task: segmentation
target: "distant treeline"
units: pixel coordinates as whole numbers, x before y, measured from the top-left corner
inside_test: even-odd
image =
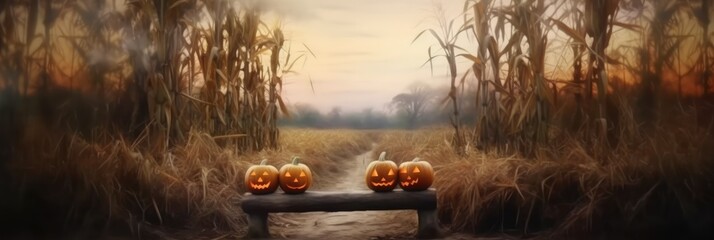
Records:
[[[389,105],[383,110],[371,108],[366,108],[360,111],[345,111],[338,107],[333,107],[329,112],[321,112],[314,106],[307,104],[296,104],[289,107],[290,116],[283,115],[278,121],[278,126],[287,126],[324,129],[339,128],[362,129],[413,129],[437,125],[445,125],[449,123],[449,110],[448,105],[442,104],[438,101],[447,94],[441,91],[429,89],[430,95],[424,103],[424,107],[417,110],[418,114],[413,114],[414,109],[409,109],[402,105],[395,104],[401,99],[397,97],[415,93],[410,90],[407,92],[397,95]],[[462,98],[465,105],[460,116],[461,122],[472,124],[476,123],[476,116],[475,107],[468,107],[466,99],[472,99],[474,92],[468,90]]]

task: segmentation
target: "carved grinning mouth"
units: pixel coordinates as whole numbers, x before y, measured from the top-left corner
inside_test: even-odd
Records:
[[[254,189],[258,189],[263,190],[261,189],[266,189],[270,186],[271,182],[271,181],[266,182],[268,183],[262,184],[255,184],[251,182],[250,181],[250,186]]]
[[[410,183],[409,181],[401,182],[402,186],[407,186],[414,185],[419,182],[417,181],[420,179],[416,178],[418,179],[412,180]]]
[[[304,188],[307,184],[307,182],[302,185],[294,187],[287,184],[285,185],[290,189],[295,189],[293,190],[300,189]]]
[[[379,186],[383,187],[392,186],[394,182],[394,180],[393,180],[389,182],[372,182],[370,183],[374,186]]]

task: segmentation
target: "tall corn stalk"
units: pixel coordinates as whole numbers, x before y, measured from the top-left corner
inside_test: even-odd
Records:
[[[277,147],[279,134],[277,127],[278,111],[288,114],[281,96],[283,78],[304,55],[291,59],[290,51],[283,49],[286,41],[280,28],[269,28],[262,22],[260,9],[248,4],[239,5],[227,0],[191,0],[185,1],[147,0],[128,1],[126,10],[121,13],[116,10],[116,2],[103,0],[95,1],[83,0],[59,2],[35,0],[24,2],[0,2],[0,15],[3,21],[0,49],[0,69],[3,75],[1,86],[21,94],[30,94],[32,85],[39,79],[49,84],[54,74],[64,74],[71,79],[77,77],[67,75],[53,63],[58,58],[67,60],[67,56],[52,56],[62,51],[53,51],[57,38],[72,45],[71,53],[80,57],[77,68],[80,74],[85,74],[98,98],[112,102],[109,94],[118,94],[120,103],[130,98],[131,105],[129,130],[137,136],[135,130],[147,131],[151,147],[161,154],[174,144],[182,142],[186,133],[192,128],[207,130],[217,141],[232,144],[240,151],[251,151]],[[59,17],[71,22],[71,33],[53,29],[55,20]],[[208,13],[209,23],[197,20],[200,13]],[[60,15],[59,10],[70,9],[68,16]],[[127,107],[118,102],[106,103],[112,105]],[[21,27],[15,27],[20,22],[27,23]],[[70,72],[78,73],[72,65]],[[24,21],[15,20],[19,15]]]
[[[0,5],[0,16],[2,16],[2,27],[0,27],[0,64],[1,84],[5,94],[9,97],[14,98],[26,93],[26,88],[29,84],[29,63],[30,58],[26,55],[29,51],[30,42],[34,39],[32,32],[33,26],[29,16],[25,21],[27,24],[26,28],[25,40],[22,37],[21,27],[18,27],[22,21],[20,17],[23,9],[17,6],[17,4],[11,4],[4,0]]]
[[[241,46],[236,42],[243,38],[238,34],[242,33],[240,21],[236,23],[235,10],[229,7],[227,1],[204,1],[210,22],[208,27],[193,25],[196,30],[192,36],[191,59],[198,59],[201,74],[203,78],[203,85],[200,89],[200,99],[206,103],[199,106],[203,115],[200,122],[202,126],[214,135],[228,135],[231,125],[237,117],[229,106],[235,106],[241,93],[235,88],[240,82],[236,69],[239,61],[236,54],[228,54],[228,52]],[[226,30],[228,41],[223,37]]]
[[[248,11],[243,14],[243,41],[242,45],[244,49],[239,51],[243,76],[241,84],[237,85],[239,92],[242,88],[242,95],[240,109],[238,116],[240,128],[247,137],[239,140],[238,145],[240,149],[251,151],[257,150],[261,150],[266,141],[266,137],[261,130],[266,127],[267,102],[266,75],[263,60],[260,56],[262,53],[270,50],[269,44],[271,43],[272,39],[259,31],[262,24],[259,17],[259,13],[255,11]]]
[[[105,75],[112,74],[116,77],[122,76],[117,67],[112,68],[102,56],[106,53],[113,54],[117,49],[115,41],[109,37],[116,29],[112,23],[116,22],[118,18],[111,9],[105,9],[105,1],[68,1],[34,0],[32,1],[4,1],[0,7],[0,14],[2,18],[2,37],[0,41],[3,66],[16,65],[10,69],[3,70],[3,76],[7,82],[6,86],[26,96],[38,93],[41,97],[44,94],[34,91],[47,91],[58,76],[72,81],[76,77],[73,66],[67,71],[62,63],[68,57],[61,55],[62,50],[81,56],[82,63],[86,66],[83,70],[97,92],[96,97],[104,97],[103,87]],[[57,21],[69,22],[73,27],[74,31],[67,33],[55,27]],[[70,49],[56,49],[60,38],[72,45]],[[49,107],[55,107],[53,102],[44,102]],[[103,49],[100,55],[96,49]]]
[[[260,150],[265,139],[260,130],[264,125],[265,113],[264,109],[267,109],[266,99],[265,78],[265,69],[263,64],[263,60],[259,55],[264,51],[270,50],[265,46],[271,39],[259,33],[259,28],[261,23],[257,12],[251,11],[244,14],[243,19],[245,26],[243,34],[246,41],[244,46],[246,51],[242,52],[243,56],[243,60],[242,69],[244,78],[242,79],[243,99],[239,118],[243,129],[248,138],[241,139],[239,145],[241,149],[254,150]]]
[[[130,10],[136,15],[142,15],[135,18],[138,22],[136,25],[142,33],[146,34],[147,45],[139,54],[146,53],[150,55],[148,63],[146,82],[144,91],[147,97],[148,111],[152,145],[163,150],[167,149],[172,143],[179,142],[185,139],[184,133],[187,129],[182,129],[180,122],[180,111],[183,107],[179,98],[185,85],[182,79],[181,65],[185,63],[183,53],[186,41],[184,37],[185,31],[188,27],[187,22],[192,22],[191,16],[197,8],[197,0],[191,1],[141,0],[130,3]],[[134,71],[142,70],[141,66]]]
[[[100,129],[104,127],[113,127],[125,120],[123,117],[111,119],[109,115],[124,116],[117,113],[124,109],[120,105],[124,104],[123,98],[114,98],[119,94],[123,93],[117,89],[123,89],[129,81],[127,81],[130,68],[126,63],[126,52],[123,47],[124,43],[121,38],[126,16],[116,9],[116,1],[102,0],[77,0],[75,1],[67,1],[68,8],[66,17],[60,21],[66,22],[70,20],[72,25],[69,31],[58,30],[63,36],[53,39],[61,45],[60,39],[66,39],[65,43],[72,46],[71,56],[65,56],[58,54],[57,58],[71,61],[71,66],[67,78],[72,79],[72,88],[76,91],[91,91],[81,95],[88,95],[97,101],[89,104],[94,105],[94,110],[87,114],[89,118],[73,114],[76,120],[85,121],[90,121],[85,128]]]
[[[620,0],[594,0],[592,1],[584,1],[584,8],[582,22],[575,18],[576,24],[575,29],[568,26],[559,20],[555,19],[551,19],[558,28],[572,38],[577,46],[587,46],[587,51],[589,55],[586,71],[584,78],[584,97],[586,106],[595,106],[596,110],[594,116],[596,120],[597,137],[600,146],[605,148],[609,145],[607,138],[608,132],[613,130],[608,124],[607,108],[608,82],[608,76],[606,64],[615,61],[608,57],[605,51],[608,47],[614,26],[617,25],[625,29],[636,30],[638,26],[623,23],[616,21],[616,16],[619,9]],[[593,102],[593,84],[597,85],[597,100]],[[576,69],[574,76],[574,82],[580,76]],[[586,40],[586,36],[590,36],[593,40],[589,44]],[[580,63],[577,59],[575,63]]]
[[[280,63],[285,39],[280,28],[269,29],[260,19],[260,10],[251,5],[243,5],[238,10],[227,1],[204,1],[212,21],[208,27],[193,26],[200,31],[192,36],[191,54],[198,60],[204,85],[201,89],[199,102],[203,105],[204,125],[215,137],[235,147],[237,151],[258,151],[268,147],[277,149],[279,133],[277,128],[278,108],[286,115],[287,110],[280,94],[282,90],[282,77],[301,56],[291,61],[289,50],[283,67]],[[267,58],[269,62],[267,66],[262,63]]]
[[[264,130],[267,140],[266,146],[272,149],[277,149],[278,145],[279,131],[277,127],[278,113],[278,109],[279,107],[284,115],[288,115],[288,111],[286,106],[280,95],[282,88],[283,81],[282,80],[283,74],[289,71],[292,65],[288,65],[290,60],[290,52],[285,60],[286,68],[281,68],[280,61],[280,54],[283,49],[285,39],[281,29],[277,27],[273,29],[273,45],[271,49],[270,64],[269,98],[268,103],[267,121],[266,122],[267,126]]]
[[[456,45],[457,38],[462,32],[467,30],[466,28],[462,28],[457,31],[453,29],[454,20],[449,21],[447,22],[446,18],[443,14],[443,12],[439,12],[440,15],[437,18],[441,32],[439,35],[435,29],[426,29],[419,33],[412,42],[416,41],[420,37],[425,33],[431,34],[437,41],[444,55],[432,55],[431,46],[428,50],[429,58],[427,62],[431,64],[434,59],[440,57],[444,57],[446,60],[449,68],[450,84],[450,89],[448,95],[444,100],[450,100],[452,108],[452,114],[450,117],[451,124],[454,129],[454,134],[452,140],[452,146],[457,154],[463,156],[466,154],[466,140],[461,128],[462,128],[459,117],[458,93],[456,80],[458,72],[457,73],[456,57],[458,56],[455,50],[458,49],[464,49]],[[463,85],[464,78],[462,78],[461,85]],[[433,64],[432,66],[432,73],[433,71]]]
[[[711,51],[712,47],[712,43],[710,40],[710,36],[709,27],[711,23],[711,17],[712,3],[708,0],[702,0],[699,7],[693,9],[694,15],[702,29],[702,33],[700,46],[701,50],[698,59],[698,66],[700,73],[699,83],[702,87],[703,91],[702,92],[703,97],[707,97],[709,94],[709,90],[711,87],[710,82],[711,78],[714,74],[712,71],[712,60],[711,62],[712,55]]]
[[[581,41],[574,41],[571,45],[573,53],[573,70],[571,83],[567,86],[570,88],[577,89],[573,92],[576,103],[576,110],[574,120],[572,126],[579,128],[583,127],[584,121],[588,121],[585,115],[584,96],[587,95],[585,88],[585,83],[586,81],[583,75],[583,57],[587,52],[585,40],[586,36],[583,19],[584,17],[584,13],[582,9],[579,9],[579,1],[570,1],[571,7],[570,11],[565,12],[565,17],[569,16],[572,23],[572,29],[558,19],[553,19],[554,24],[564,31],[570,31],[568,35],[572,35],[576,39],[581,39]]]
[[[33,59],[31,49],[32,42],[36,39],[36,31],[37,23],[40,17],[39,10],[40,0],[33,0],[28,3],[26,23],[26,33],[24,41],[24,55],[25,59],[23,59],[24,67],[23,69],[24,71],[23,75],[25,76],[23,87],[23,95],[27,96],[29,91],[29,87],[31,84],[32,75],[30,67],[35,60]]]
[[[654,109],[660,108],[661,103],[658,98],[662,83],[662,76],[666,67],[674,68],[671,63],[672,57],[679,46],[683,38],[678,38],[670,34],[674,28],[679,25],[676,15],[679,10],[684,6],[684,2],[673,0],[653,1],[654,11],[650,25],[650,36],[649,49],[652,63],[649,65],[653,67],[650,73],[654,73],[650,79],[642,79],[651,86],[644,86],[649,87],[654,94]]]
[[[149,32],[152,20],[149,14],[142,14],[142,7],[138,4],[124,12],[124,18],[127,23],[122,31],[128,57],[127,63],[131,68],[130,78],[125,87],[125,92],[127,93],[131,107],[131,112],[129,116],[129,123],[128,130],[132,133],[143,130],[144,124],[147,124],[149,114],[148,107],[148,95],[145,88],[150,71],[152,70],[150,64],[151,59],[149,51],[151,42]]]
[[[10,160],[14,156],[16,151],[13,146],[16,140],[15,136],[19,136],[24,131],[16,126],[23,122],[25,115],[23,109],[27,109],[22,90],[24,85],[29,84],[29,77],[26,75],[28,66],[25,61],[30,60],[24,55],[28,50],[30,41],[21,39],[23,34],[20,25],[22,21],[21,17],[22,8],[3,0],[0,4],[0,20],[2,24],[0,27],[0,111],[3,116],[0,122],[3,126],[0,130],[0,135],[4,136],[0,141],[0,157],[4,160]]]
[[[607,146],[607,113],[606,104],[608,81],[608,77],[605,62],[606,55],[605,50],[609,44],[616,13],[619,7],[619,0],[596,0],[592,1],[586,1],[584,14],[585,28],[586,32],[593,40],[590,46],[591,49],[586,78],[586,100],[592,99],[592,82],[595,82],[597,86],[598,106],[597,119],[599,131],[599,138],[602,146]]]
[[[507,42],[502,51],[496,56],[505,55],[509,64],[508,73],[503,84],[493,84],[495,90],[501,93],[501,98],[497,100],[505,111],[500,112],[503,123],[502,127],[508,141],[517,149],[522,152],[531,153],[536,145],[546,143],[548,139],[548,134],[551,115],[550,110],[553,104],[553,96],[550,90],[548,81],[544,75],[545,57],[547,45],[547,19],[546,12],[553,3],[545,4],[544,0],[535,0],[523,1],[517,0],[511,5],[498,7],[493,10],[493,14],[500,20],[496,29],[504,29],[506,25],[511,27],[512,35],[508,37]]]
[[[489,22],[491,19],[491,14],[490,10],[493,6],[493,2],[489,0],[484,0],[478,1],[468,0],[465,4],[465,12],[472,12],[472,16],[465,15],[464,23],[466,28],[471,29],[476,41],[478,45],[477,55],[465,54],[460,54],[473,62],[472,69],[473,73],[478,81],[476,99],[479,116],[478,117],[477,126],[474,130],[473,141],[479,143],[476,145],[488,150],[493,143],[498,144],[502,142],[503,135],[502,120],[499,116],[499,99],[496,99],[495,91],[489,91],[489,85],[505,96],[512,96],[512,92],[506,91],[505,87],[499,77],[500,69],[500,56],[497,39],[489,31]],[[500,33],[496,30],[496,37]]]
[[[646,30],[641,31],[640,37],[642,44],[638,49],[639,69],[634,68],[630,71],[634,71],[639,75],[641,80],[640,87],[641,94],[638,100],[638,104],[640,109],[640,117],[646,122],[656,121],[658,118],[657,111],[661,104],[659,96],[661,91],[662,75],[665,71],[665,68],[673,69],[677,68],[674,63],[674,55],[681,44],[688,36],[676,36],[672,34],[673,30],[677,28],[679,20],[676,16],[679,11],[685,4],[683,1],[665,0],[663,1],[653,1],[649,4],[643,5],[642,10],[646,9],[644,6],[651,6],[651,12],[642,11],[639,15],[639,20]]]

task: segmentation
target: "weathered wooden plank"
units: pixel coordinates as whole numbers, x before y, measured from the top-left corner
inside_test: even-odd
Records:
[[[327,212],[346,211],[387,210],[403,210],[407,209],[422,210],[431,210],[436,209],[437,205],[436,191],[432,189],[416,192],[408,192],[397,189],[391,192],[386,192],[380,193],[369,191],[341,192],[313,192],[309,191],[301,194],[292,194],[276,193],[265,195],[258,195],[246,194],[242,200],[242,210],[248,214],[255,213],[284,212],[304,212],[323,211]]]
[[[418,211],[418,223],[417,238],[438,238],[441,234],[436,213],[437,203],[436,192],[433,188],[418,192],[406,192],[398,189],[392,192],[380,193],[369,191],[343,192],[307,192],[300,194],[292,194],[277,193],[266,195],[258,195],[246,194],[241,202],[243,211],[247,213],[249,222],[248,238],[270,238],[267,223],[267,215],[271,212],[300,212],[323,211],[327,212],[344,211],[389,210],[398,210],[413,209]]]

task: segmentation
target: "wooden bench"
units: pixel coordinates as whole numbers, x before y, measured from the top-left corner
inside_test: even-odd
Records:
[[[386,210],[417,210],[418,218],[417,238],[433,238],[438,237],[440,232],[438,220],[436,214],[437,204],[436,191],[432,189],[418,192],[408,192],[396,189],[391,192],[379,193],[368,191],[340,192],[330,192],[308,191],[304,193],[292,195],[281,193],[276,193],[265,195],[253,195],[247,192],[241,203],[242,210],[248,215],[249,225],[248,238],[270,238],[267,222],[268,213],[285,212],[307,212],[322,211],[326,212],[347,211]]]

